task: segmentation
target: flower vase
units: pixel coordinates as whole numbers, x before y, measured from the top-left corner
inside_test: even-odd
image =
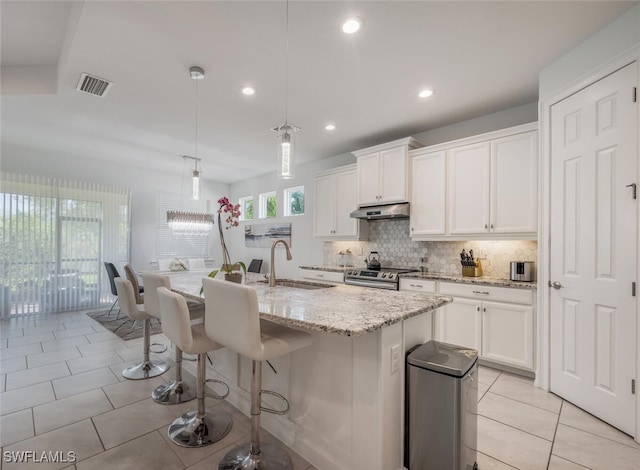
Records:
[[[242,283],[242,273],[225,273],[225,280],[227,281],[234,282],[240,284]]]

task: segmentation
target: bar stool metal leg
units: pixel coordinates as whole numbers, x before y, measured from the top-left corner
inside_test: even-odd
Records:
[[[131,366],[123,370],[122,374],[125,378],[133,380],[144,379],[158,376],[169,370],[169,363],[162,361],[150,361],[149,355],[150,345],[150,320],[145,318],[143,325],[144,351],[144,358],[143,362]]]
[[[205,404],[204,399],[205,395],[204,391],[206,368],[206,353],[198,354],[197,365],[197,399],[198,405],[197,410],[190,411],[173,421],[168,430],[168,437],[176,444],[185,447],[202,447],[217,442],[226,436],[232,428],[232,420],[230,415],[224,411],[216,408],[205,409]],[[217,398],[224,398],[220,396]]]
[[[176,375],[175,380],[159,386],[152,392],[152,398],[155,402],[163,404],[178,404],[187,402],[196,398],[196,394],[197,382],[194,381],[184,382],[182,376],[182,366],[183,354],[181,349],[175,346],[175,370]]]
[[[262,362],[253,360],[252,364],[251,407],[251,441],[249,446],[243,445],[235,448],[224,456],[218,466],[218,470],[292,470],[293,466],[289,454],[281,447],[273,444],[260,442],[260,427],[261,401],[261,370]]]

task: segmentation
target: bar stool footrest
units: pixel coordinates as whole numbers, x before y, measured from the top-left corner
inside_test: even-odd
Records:
[[[152,353],[156,354],[160,354],[166,352],[167,350],[167,345],[160,343],[152,343],[151,342],[149,351]],[[155,346],[159,346],[163,347],[158,350],[153,350],[150,348]]]
[[[208,383],[213,382],[223,385],[226,389],[226,394],[225,392],[222,396],[216,393],[209,393],[205,392],[204,395],[207,397],[217,399],[224,399],[229,395],[230,391],[229,387],[225,382],[215,379],[206,379],[204,384]]]
[[[284,415],[289,411],[290,405],[287,399],[282,395],[276,392],[268,390],[261,390],[261,394],[266,394],[277,397],[284,402],[286,406],[286,408],[282,410],[278,410],[262,406],[260,406],[261,411],[263,411],[274,414],[280,415]]]

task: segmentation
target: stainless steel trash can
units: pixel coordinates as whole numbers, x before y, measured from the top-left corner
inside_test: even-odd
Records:
[[[410,470],[477,470],[477,399],[478,393],[477,370],[477,352],[478,351],[432,340],[409,351],[407,356],[406,387],[405,465]]]

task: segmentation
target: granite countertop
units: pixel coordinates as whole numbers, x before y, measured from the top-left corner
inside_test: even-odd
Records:
[[[524,289],[537,289],[537,284],[535,281],[531,282],[513,281],[508,279],[487,277],[468,277],[457,275],[429,272],[425,273],[417,272],[412,272],[399,275],[402,278],[413,278],[435,280],[468,284],[475,284]],[[353,268],[355,267],[319,266],[299,266],[300,268],[305,269],[332,272],[344,272],[345,269]],[[364,269],[364,267],[356,267],[356,269]]]
[[[416,272],[412,273],[401,274],[401,277],[406,278],[411,278],[435,280],[468,284],[474,284],[487,285],[499,287],[504,287],[526,289],[536,289],[538,283],[534,282],[513,281],[508,279],[485,277],[470,277],[429,272],[425,273]]]
[[[366,334],[417,315],[431,311],[452,301],[451,297],[446,297],[417,293],[365,288],[340,284],[334,287],[312,290],[281,286],[271,287],[259,281],[263,279],[262,275],[247,273],[246,283],[256,289],[261,318],[286,326],[292,326],[315,331],[320,331],[349,336],[357,336]],[[192,299],[203,300],[199,293],[201,285],[202,274],[182,272],[170,275],[172,289]],[[314,285],[308,281],[296,281]]]

